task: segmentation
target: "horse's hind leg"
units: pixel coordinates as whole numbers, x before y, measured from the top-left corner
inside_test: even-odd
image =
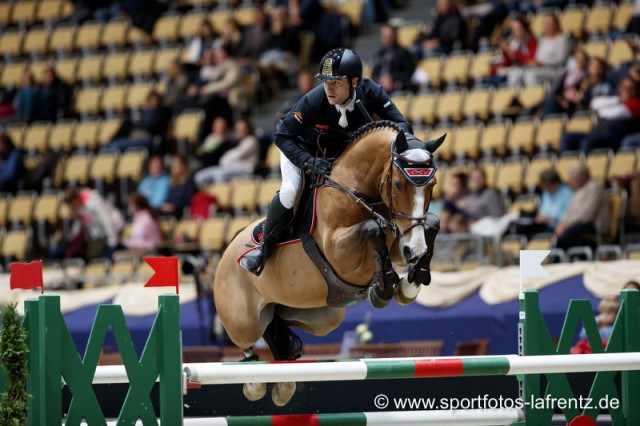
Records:
[[[276,361],[287,360],[295,360],[301,356],[302,343],[299,337],[291,331],[287,322],[275,314],[272,321],[268,326],[263,336],[271,351]],[[282,382],[275,384],[272,390],[272,398],[274,403],[279,406],[284,406],[290,401],[294,394],[296,389],[296,382]]]
[[[400,279],[393,268],[389,252],[386,246],[386,239],[384,231],[375,220],[370,220],[363,223],[360,231],[363,238],[370,242],[374,248],[376,269],[375,275],[376,283],[370,288],[369,295],[370,302],[376,309],[381,309],[387,306],[393,297],[394,293],[394,288]]]

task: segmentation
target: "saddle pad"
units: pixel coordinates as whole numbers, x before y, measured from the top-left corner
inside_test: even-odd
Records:
[[[300,236],[304,233],[312,235],[315,223],[316,202],[317,188],[310,189],[308,184],[305,184],[298,206],[297,211],[290,227],[282,233],[276,244],[278,246],[300,242]],[[252,243],[257,244],[261,241],[266,219],[256,225],[251,232]]]

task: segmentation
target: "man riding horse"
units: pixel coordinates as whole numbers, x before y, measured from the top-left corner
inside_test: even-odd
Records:
[[[295,103],[289,111],[281,117],[277,125],[274,140],[281,152],[281,168],[282,184],[275,196],[268,211],[262,239],[258,248],[248,252],[239,260],[240,266],[259,276],[279,237],[288,227],[293,217],[293,208],[302,184],[302,171],[317,176],[329,174],[332,160],[343,151],[351,133],[372,119],[373,114],[384,120],[393,121],[412,137],[412,128],[381,86],[362,76],[362,61],[351,49],[339,48],[330,51],[322,58],[317,79],[323,82],[323,86],[317,86]]]

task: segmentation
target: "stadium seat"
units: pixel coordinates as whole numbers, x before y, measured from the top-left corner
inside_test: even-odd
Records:
[[[32,236],[32,229],[28,227],[26,228],[22,228],[9,230],[5,235],[0,246],[0,254],[4,259],[6,264],[10,261],[23,261],[28,260],[27,257],[30,252]]]
[[[255,6],[250,5],[246,6],[241,5],[235,9],[233,15],[234,20],[242,27],[246,27],[254,23],[256,18],[256,14],[257,10]],[[354,15],[357,15],[357,10],[354,10],[353,16],[348,16],[351,22],[355,24],[354,22],[359,18]],[[339,13],[344,13],[345,11],[339,9]],[[351,9],[348,9],[348,12],[351,12]]]
[[[617,177],[623,177],[631,175],[636,169],[638,158],[638,153],[634,150],[619,150],[613,157],[610,163],[610,166],[606,178],[609,182]]]
[[[20,85],[25,67],[25,62],[9,62],[2,67],[2,71],[0,77],[0,87],[16,87]]]
[[[96,51],[100,46],[102,30],[102,24],[96,21],[85,21],[78,28],[75,39],[74,46],[76,50],[83,50]]]
[[[99,122],[94,119],[86,119],[78,122],[76,126],[75,132],[73,135],[72,144],[74,148],[85,148],[91,150],[95,150],[98,145],[97,138]]]
[[[137,47],[143,46],[147,46],[151,44],[151,37],[143,30],[135,26],[131,26],[127,34],[127,42]]]
[[[613,24],[614,29],[624,31],[627,27],[634,13],[634,6],[632,2],[620,2],[617,7],[614,17]]]
[[[462,52],[458,53],[454,52],[448,56],[443,65],[442,72],[442,80],[446,82],[449,85],[466,85],[468,81],[469,71],[472,55],[468,52]]]
[[[203,110],[199,109],[189,109],[182,112],[174,118],[169,134],[172,139],[178,142],[187,142],[192,146],[196,146],[198,141],[201,125],[205,115]]]
[[[103,71],[102,75],[109,80],[122,81],[126,79],[128,74],[128,63],[130,57],[128,51],[114,51],[105,56],[103,66]]]
[[[179,252],[188,252],[196,250],[199,250],[200,222],[195,219],[181,219],[177,221],[174,231],[175,250]]]
[[[36,82],[41,83],[45,71],[50,67],[50,63],[45,60],[33,60],[29,66],[29,70],[33,75]]]
[[[624,257],[625,259],[634,260],[640,260],[640,244],[630,244],[625,247],[624,253]]]
[[[128,74],[140,78],[147,79],[151,77],[153,70],[153,62],[155,55],[154,51],[150,49],[144,49],[140,50],[137,50],[132,53],[130,58],[128,70]]]
[[[250,225],[255,220],[253,216],[247,215],[240,215],[242,216],[237,216],[232,219],[229,224],[225,236],[225,245],[231,242],[238,232]]]
[[[598,245],[607,244],[614,244],[618,243],[623,246],[626,242],[625,223],[625,215],[627,207],[628,194],[625,188],[610,188],[605,190],[605,194],[608,210],[608,214],[603,221],[596,222],[596,237]]]
[[[436,93],[432,92],[422,92],[415,95],[411,104],[411,109],[408,115],[413,122],[423,122],[431,125],[435,122],[436,116]]]
[[[488,51],[481,51],[472,57],[470,66],[469,71],[469,79],[477,83],[481,83],[483,80],[491,76],[491,64],[496,54],[495,50],[490,50]]]
[[[259,188],[256,201],[259,210],[261,214],[266,214],[274,196],[279,189],[281,185],[281,178],[271,178],[263,181]]]
[[[570,151],[561,154],[557,160],[556,165],[556,169],[561,179],[564,183],[568,183],[569,171],[574,164],[582,162],[582,153],[574,151]]]
[[[170,46],[160,49],[156,54],[152,69],[155,74],[161,74],[166,72],[170,65],[177,61],[180,54],[180,48],[175,46]]]
[[[19,57],[22,53],[22,48],[23,34],[20,30],[16,29],[10,29],[6,30],[3,30],[2,34],[0,34],[0,55],[8,57]]]
[[[83,151],[77,151],[68,157],[64,165],[63,180],[67,185],[86,185],[88,181],[88,175],[92,157],[91,155]]]
[[[222,209],[227,209],[230,207],[231,199],[231,185],[227,182],[223,183],[218,183],[209,185],[205,188],[207,193],[213,196],[217,199],[218,206]]]
[[[521,106],[526,109],[530,109],[538,107],[543,101],[547,91],[547,89],[545,85],[540,84],[535,86],[525,87],[521,88],[518,93],[517,98],[518,101]]]
[[[222,32],[226,23],[229,19],[233,19],[233,12],[229,9],[215,9],[210,13],[208,17],[216,33],[220,33]]]
[[[553,157],[545,154],[540,154],[533,157],[529,163],[526,173],[525,172],[524,185],[531,194],[539,188],[540,174],[542,171],[553,167],[554,163]]]
[[[92,259],[87,263],[82,272],[83,288],[93,288],[103,286],[107,284],[110,271],[111,263],[108,259],[102,258]]]
[[[443,93],[438,97],[438,101],[437,114],[438,120],[446,122],[450,121],[459,122],[462,118],[462,104],[464,96],[464,92],[457,90],[451,90]]]
[[[114,18],[105,23],[104,25],[100,40],[100,46],[111,49],[118,48],[124,48],[127,43],[127,37],[130,26],[131,25],[129,20],[124,18]]]
[[[152,33],[152,39],[157,42],[166,43],[172,43],[176,41],[178,37],[178,31],[181,15],[174,12],[167,12],[157,19],[154,25]]]
[[[99,82],[102,78],[104,69],[103,64],[104,60],[104,56],[100,54],[94,54],[92,55],[86,55],[81,58],[78,63],[76,78],[78,80],[87,83],[94,83]]]
[[[613,16],[613,8],[611,3],[607,4],[594,5],[590,8],[586,18],[585,27],[585,31],[592,34],[596,34],[605,35],[610,33]]]
[[[414,21],[412,22],[408,22],[398,27],[397,32],[397,40],[399,45],[405,48],[410,48],[416,40],[419,35],[424,28],[424,23],[421,21]]]
[[[127,95],[125,103],[125,107],[128,109],[142,109],[146,103],[147,97],[150,92],[154,87],[154,82],[148,81],[134,84],[130,86]]]
[[[530,117],[520,117],[513,123],[507,143],[507,146],[512,154],[519,154],[523,152],[528,155],[532,155],[534,150],[534,145],[537,122]]]
[[[456,159],[468,158],[477,159],[479,155],[479,138],[482,127],[475,123],[459,126],[455,136],[453,148],[454,154]]]
[[[81,90],[76,94],[74,109],[77,113],[84,116],[89,115],[97,115],[100,109],[100,101],[102,93],[102,87],[87,87]]]
[[[119,154],[117,151],[108,151],[104,152],[101,152],[95,155],[93,159],[89,173],[89,178],[92,182],[92,186],[99,190],[101,193],[105,194],[108,187],[112,185],[115,179]]]
[[[11,21],[11,11],[13,6],[13,2],[0,2],[0,25],[4,28],[5,28],[10,25]]]
[[[16,147],[20,149],[24,149],[24,136],[26,132],[27,128],[23,123],[17,122],[15,123],[10,123],[4,126],[4,130],[9,136],[13,142]]]
[[[596,247],[594,258],[598,262],[607,261],[619,260],[623,258],[622,253],[622,249],[619,245],[615,244],[604,244]]]
[[[442,58],[438,56],[439,57],[432,57],[423,59],[419,61],[417,65],[417,69],[424,71],[428,76],[429,80],[429,86],[435,88],[439,88],[442,83],[442,74],[443,62]]]
[[[120,186],[119,193],[122,203],[128,203],[129,194],[134,190],[131,186],[135,187],[140,181],[144,173],[144,168],[148,154],[146,149],[133,148],[135,149],[128,149],[120,155],[115,174]]]
[[[7,220],[14,228],[18,225],[26,226],[30,226],[32,222],[33,210],[37,194],[35,191],[19,191],[12,199],[8,209]]]
[[[537,212],[540,202],[540,197],[534,193],[524,194],[518,195],[515,199],[510,205],[508,209],[509,213],[530,213]]]
[[[610,65],[615,68],[627,63],[633,62],[635,58],[634,47],[631,43],[635,41],[623,38],[621,38],[612,42],[610,49],[608,53],[607,60]]]
[[[68,53],[74,50],[74,42],[76,35],[77,27],[70,25],[59,25],[53,29],[49,38],[49,51],[59,53]]]
[[[9,223],[8,218],[8,214],[9,206],[13,197],[10,193],[6,193],[0,192],[0,230],[4,229]]]
[[[68,152],[72,150],[73,146],[74,134],[76,123],[75,119],[65,119],[63,120],[58,120],[52,128],[49,137],[48,144],[49,148],[53,149],[54,151],[61,150]]]
[[[501,167],[502,161],[491,158],[481,159],[476,166],[483,170],[485,174],[485,181],[488,188],[496,189],[497,177],[497,173],[499,168]]]
[[[128,85],[124,84],[117,85],[112,85],[105,88],[102,95],[100,105],[100,110],[105,111],[108,116],[124,112],[125,108],[125,101],[128,89]]]
[[[36,240],[40,248],[46,249],[48,245],[48,240],[59,219],[59,210],[62,199],[62,195],[60,191],[56,190],[44,190],[41,195],[37,197],[33,211],[33,219],[36,229]]]
[[[607,179],[609,170],[609,166],[613,158],[613,151],[610,149],[597,149],[592,151],[586,156],[585,164],[589,170],[591,178],[603,186],[606,186]]]
[[[26,130],[23,141],[23,149],[26,151],[36,152],[43,154],[48,150],[48,140],[51,128],[51,123],[47,121],[38,121],[31,124]]]
[[[234,182],[231,197],[231,206],[234,210],[234,214],[240,214],[245,211],[252,212],[257,211],[257,200],[258,190],[261,183],[259,179],[255,178]]]
[[[449,162],[454,159],[454,151],[456,144],[457,126],[440,125],[433,129],[428,133],[426,133],[423,140],[427,141],[437,139],[446,133],[446,137],[445,141],[435,153],[437,158]]]
[[[560,144],[566,121],[566,117],[563,115],[553,115],[547,117],[543,120],[541,122],[538,129],[536,137],[536,145],[542,149],[551,149],[558,152],[560,148]]]
[[[230,216],[226,214],[221,215],[217,215],[206,220],[202,225],[202,230],[200,233],[199,243],[202,250],[206,252],[221,252],[224,247],[225,241],[225,235],[226,229],[230,220]]]
[[[524,175],[528,161],[527,157],[519,156],[512,156],[505,159],[501,167],[498,171],[496,182],[497,189],[503,192],[511,192],[515,194],[518,194],[522,193]]]
[[[573,114],[566,124],[565,132],[571,133],[589,133],[594,125],[594,116],[589,112],[578,112]]]
[[[575,39],[580,40],[583,38],[585,20],[588,10],[588,8],[583,5],[568,5],[562,12],[559,18],[560,22],[560,26],[564,32],[570,33]]]
[[[410,92],[394,92],[391,96],[391,101],[395,104],[397,108],[403,115],[407,116],[409,111],[410,101],[411,96]]]
[[[178,37],[179,37],[185,40],[188,40],[193,37],[198,36],[203,20],[204,21],[205,17],[202,11],[197,10],[193,10],[183,16],[180,22],[178,30]]]
[[[122,125],[122,121],[123,121],[121,117],[108,117],[100,122],[97,134],[97,138],[98,146],[102,146],[106,144],[113,139],[113,138]]]
[[[34,1],[19,1],[14,3],[11,12],[11,18],[10,22],[17,24],[25,24],[28,26],[30,26],[36,22],[37,17],[36,13],[36,9],[37,3]]]
[[[110,275],[112,284],[121,284],[131,282],[134,277],[135,273],[137,269],[137,258],[129,257],[125,258],[116,259],[112,262],[110,270]]]
[[[65,82],[70,85],[74,85],[77,80],[77,68],[79,60],[77,57],[64,57],[56,60],[53,64],[53,66],[59,78]]]
[[[584,44],[584,49],[590,57],[597,58],[607,61],[609,48],[609,41],[604,38],[592,38]]]
[[[492,115],[499,116],[504,116],[508,115],[513,114],[514,110],[513,103],[516,98],[516,89],[508,87],[498,88],[500,89],[495,90],[491,99],[490,108],[489,108]]]
[[[504,266],[517,264],[518,262],[520,250],[524,250],[528,241],[525,236],[518,234],[509,234],[502,237],[500,241],[500,251],[501,265]]]
[[[511,122],[497,119],[487,124],[484,128],[480,138],[480,150],[484,155],[489,157],[495,155],[502,157],[506,156],[506,147],[508,136],[511,126]]]
[[[489,118],[490,112],[489,108],[491,96],[491,90],[487,87],[474,87],[473,89],[467,92],[462,109],[462,115],[467,119],[477,119],[485,121]]]
[[[26,34],[23,41],[22,50],[24,54],[35,56],[47,55],[49,33],[48,30],[41,26],[32,27]]]
[[[526,250],[549,250],[555,248],[557,242],[556,235],[549,233],[539,233],[534,235],[528,242],[526,246]]]

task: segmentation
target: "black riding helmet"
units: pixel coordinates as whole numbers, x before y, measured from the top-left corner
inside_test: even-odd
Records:
[[[319,72],[316,76],[317,79],[322,81],[335,80],[346,78],[350,79],[356,77],[361,80],[363,68],[362,62],[356,53],[349,49],[343,48],[336,48],[325,54],[320,63],[320,67]]]

